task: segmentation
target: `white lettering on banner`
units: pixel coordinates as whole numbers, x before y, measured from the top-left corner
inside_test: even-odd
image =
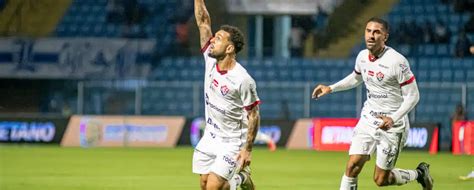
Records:
[[[0,141],[6,141],[10,138],[8,136],[9,132],[8,134],[8,129],[2,126],[0,126]]]
[[[323,138],[321,140],[323,144],[350,144],[353,132],[354,127],[340,126],[324,126],[322,130],[321,138]]]
[[[427,143],[428,139],[428,132],[426,128],[410,128],[410,129],[407,141],[405,146],[407,147],[420,148],[424,147]]]
[[[463,142],[464,138],[464,126],[461,126],[459,129],[459,131],[458,138],[460,142]]]
[[[53,123],[49,122],[30,122],[32,123],[24,122],[0,122],[0,140],[5,141],[22,141],[33,142],[49,142],[53,140],[55,133],[55,127]]]
[[[168,135],[168,130],[166,126],[143,126],[121,125],[106,125],[104,131],[104,141],[117,141],[140,142],[148,142],[159,143],[165,141]]]

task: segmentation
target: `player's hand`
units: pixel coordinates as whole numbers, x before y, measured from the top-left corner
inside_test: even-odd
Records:
[[[312,97],[313,99],[317,99],[323,96],[332,92],[332,90],[329,86],[323,85],[319,85],[313,90]]]
[[[239,171],[239,172],[244,168],[249,165],[250,165],[251,161],[251,151],[245,150],[247,149],[242,149],[237,156],[237,158],[236,159],[239,165],[238,165],[239,167],[237,171]]]
[[[381,119],[383,121],[381,125],[379,125],[379,128],[386,131],[387,130],[388,130],[393,127],[394,123],[392,118],[391,117],[383,116],[378,116],[377,118]]]

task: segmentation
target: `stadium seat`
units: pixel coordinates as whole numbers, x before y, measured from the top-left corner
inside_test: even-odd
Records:
[[[466,74],[467,78],[466,77],[466,82],[474,82],[474,70],[468,70]]]
[[[442,75],[441,77],[441,81],[444,82],[452,82],[453,80],[453,76],[452,76],[453,74],[451,70],[443,70],[441,74]]]
[[[440,44],[436,46],[436,54],[437,56],[446,57],[450,55],[450,49],[448,44]]]
[[[464,82],[466,81],[465,74],[466,71],[464,70],[456,69],[458,70],[454,70],[453,77],[453,82]]]

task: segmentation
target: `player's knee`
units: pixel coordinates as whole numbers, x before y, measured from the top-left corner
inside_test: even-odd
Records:
[[[200,184],[201,190],[206,190],[207,182],[207,180],[201,180]]]
[[[207,178],[203,179],[205,178],[201,178],[200,183],[201,190],[206,190],[207,182]]]
[[[222,189],[218,183],[214,183],[210,182],[211,183],[207,183],[205,189],[208,190],[217,190]]]

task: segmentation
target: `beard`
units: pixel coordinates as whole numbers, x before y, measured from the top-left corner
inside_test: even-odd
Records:
[[[217,59],[224,57],[224,54],[217,54],[210,52],[209,51],[208,56],[212,58]]]

